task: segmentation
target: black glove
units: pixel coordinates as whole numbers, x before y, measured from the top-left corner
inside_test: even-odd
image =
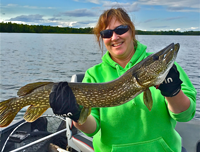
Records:
[[[176,95],[180,92],[181,88],[182,81],[180,80],[179,75],[180,75],[175,64],[174,64],[170,70],[168,74],[162,84],[160,84],[158,88],[161,92],[162,95],[166,97],[172,97]]]
[[[81,107],[77,104],[76,99],[71,89],[68,84],[68,82],[59,82],[59,83],[54,85],[49,96],[49,100],[51,108],[53,109],[54,114],[68,117],[77,122],[80,116],[80,114],[82,107]]]

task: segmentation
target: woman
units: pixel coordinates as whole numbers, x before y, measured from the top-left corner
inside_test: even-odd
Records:
[[[157,152],[167,151],[181,152],[181,138],[175,129],[176,121],[188,121],[192,119],[195,113],[196,90],[191,83],[188,77],[180,66],[176,63],[171,69],[167,77],[172,77],[174,81],[170,84],[161,84],[157,90],[154,86],[150,88],[154,103],[154,105],[150,113],[143,103],[143,98],[141,94],[125,104],[119,106],[106,108],[93,108],[91,113],[83,125],[76,123],[80,115],[81,107],[75,108],[77,104],[72,92],[71,97],[69,101],[69,96],[62,92],[65,90],[70,89],[66,82],[62,82],[54,87],[50,96],[50,104],[55,114],[66,114],[70,112],[74,115],[69,117],[74,121],[74,126],[89,136],[94,136],[93,143],[95,152],[129,152],[150,151]],[[128,15],[123,9],[119,8],[117,9],[110,9],[104,12],[100,17],[96,27],[93,29],[101,48],[101,41],[102,39],[107,51],[103,57],[101,63],[87,70],[84,77],[83,82],[92,83],[96,83],[107,82],[116,79],[137,63],[151,54],[146,52],[146,46],[135,40],[135,28]]]

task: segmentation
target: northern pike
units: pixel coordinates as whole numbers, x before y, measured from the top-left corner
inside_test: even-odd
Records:
[[[72,90],[78,104],[83,106],[78,123],[83,124],[90,113],[92,107],[108,107],[117,106],[125,103],[129,101],[144,91],[143,97],[144,103],[150,112],[152,107],[153,103],[149,87],[158,85],[162,83],[167,75],[170,69],[173,65],[180,47],[178,43],[176,44],[172,43],[170,45],[158,52],[150,55],[140,62],[131,68],[120,77],[112,81],[103,83],[79,83],[67,82]],[[34,83],[30,83],[19,89],[17,93],[18,97],[16,97],[0,102],[0,127],[4,127],[10,124],[18,112],[24,107],[30,105],[30,106],[24,115],[24,119],[28,122],[33,122],[38,118],[50,107],[49,100],[49,95],[51,91],[53,86],[58,83],[50,82],[38,82]]]

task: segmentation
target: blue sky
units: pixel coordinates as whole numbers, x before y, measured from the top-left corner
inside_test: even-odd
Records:
[[[200,31],[200,0],[0,0],[1,11],[0,22],[10,22],[27,24],[34,25],[46,25],[64,27],[68,26],[77,28],[82,27],[93,27],[95,26],[99,16],[104,10],[114,7],[123,7],[127,11],[131,18],[137,30],[157,31],[162,30],[170,30],[187,31],[191,30],[196,31]]]

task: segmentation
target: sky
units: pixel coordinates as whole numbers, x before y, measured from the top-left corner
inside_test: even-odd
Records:
[[[97,22],[99,17],[103,11],[112,8],[121,7],[125,9],[128,13],[137,30],[152,31],[167,31],[171,30],[182,31],[200,31],[200,0],[1,0],[0,3],[1,8],[0,13],[0,22],[9,22],[32,25],[43,25],[65,27],[83,28],[88,27],[94,27]]]

